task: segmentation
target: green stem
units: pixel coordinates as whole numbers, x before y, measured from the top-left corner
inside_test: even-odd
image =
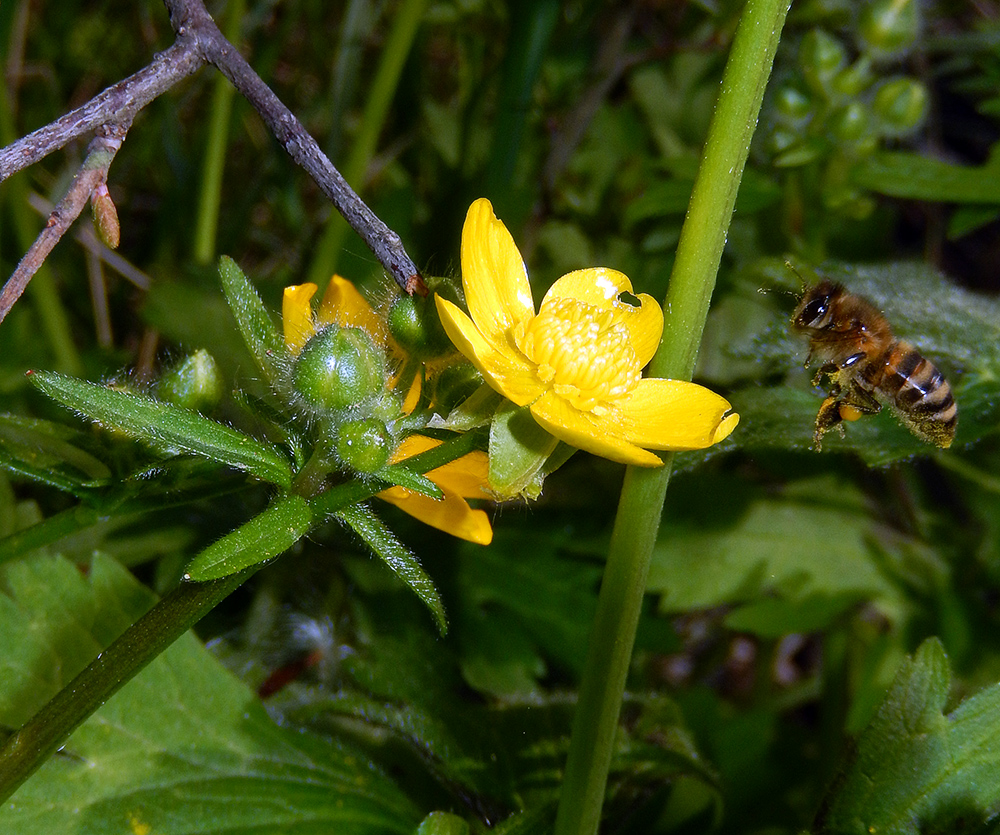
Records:
[[[662,343],[651,367],[651,376],[691,380],[735,200],[789,0],[748,0],[732,48],[681,237],[665,305],[666,320]],[[555,828],[556,835],[592,835],[598,831],[621,705],[651,557],[674,456],[667,455],[662,470],[628,470],[623,487],[583,675]]]
[[[202,172],[202,185],[195,228],[194,261],[205,266],[214,260],[224,170],[227,151],[230,118],[235,88],[221,73],[216,77],[212,100],[208,138]],[[225,35],[230,42],[238,44],[245,8],[245,0],[234,0],[227,10],[228,19]]]
[[[342,172],[348,183],[358,192],[362,193],[364,175],[373,156],[390,106],[395,95],[404,63],[410,51],[428,0],[405,0],[393,14],[394,24],[382,52],[382,56],[364,110],[360,130]],[[331,216],[316,249],[307,280],[323,287],[336,269],[339,254],[349,227],[341,215],[335,211]]]

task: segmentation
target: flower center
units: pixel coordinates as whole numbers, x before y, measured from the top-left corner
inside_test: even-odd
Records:
[[[538,379],[577,408],[587,411],[601,411],[600,403],[624,396],[636,386],[641,376],[641,368],[632,345],[629,331],[616,317],[615,311],[595,307],[571,298],[559,298],[544,303],[538,315],[531,320],[523,330],[514,334],[516,344],[529,360],[535,364]]]

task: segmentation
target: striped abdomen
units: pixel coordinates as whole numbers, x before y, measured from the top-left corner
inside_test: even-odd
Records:
[[[882,378],[876,386],[879,391],[895,409],[904,423],[919,437],[943,448],[949,447],[954,439],[957,423],[957,407],[949,384],[940,371],[911,345],[902,341],[897,341],[886,354],[882,368]]]

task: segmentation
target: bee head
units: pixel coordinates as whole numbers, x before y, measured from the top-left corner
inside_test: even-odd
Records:
[[[812,330],[824,327],[833,299],[844,291],[840,285],[824,279],[818,284],[805,290],[793,315],[792,324],[796,329],[805,330]]]

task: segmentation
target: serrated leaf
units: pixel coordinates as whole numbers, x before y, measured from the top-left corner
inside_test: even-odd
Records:
[[[947,658],[940,642],[935,637],[924,642],[913,658],[904,661],[878,712],[863,733],[824,803],[813,831],[843,835],[877,833],[884,835],[919,835],[924,832],[967,831],[993,817],[1000,809],[1000,684],[994,685],[969,698],[948,716],[942,713],[948,694],[950,677]]]
[[[279,373],[276,361],[288,352],[284,342],[274,325],[260,297],[234,260],[227,256],[221,256],[219,263],[219,270],[225,295],[247,347],[268,380],[273,382],[278,379]]]
[[[362,505],[353,505],[339,511],[335,514],[361,537],[372,550],[418,597],[428,607],[442,635],[447,633],[447,620],[441,599],[432,581],[417,559],[370,510]]]
[[[116,390],[52,372],[36,372],[32,374],[33,383],[43,392],[64,405],[105,426],[124,432],[161,450],[181,450],[245,471],[262,479],[287,488],[291,482],[291,470],[286,458],[273,448],[195,412],[168,404],[139,393]]]
[[[187,570],[186,579],[203,581],[225,577],[278,556],[293,545],[308,532],[312,524],[312,511],[305,499],[297,495],[287,495],[279,498],[265,510],[243,525],[206,548],[192,560]]]
[[[0,808],[0,831],[29,835],[54,833],[183,832],[195,835],[224,832],[341,833],[412,833],[422,816],[396,785],[350,746],[276,726],[252,692],[228,672],[188,633],[125,687],[71,736],[61,754],[54,756]],[[95,652],[94,634],[104,637],[119,632],[123,611],[135,611],[137,597],[146,602],[151,595],[113,561],[96,557],[88,579],[63,560],[46,561],[45,568],[58,577],[74,571],[80,579],[55,607],[63,613],[60,621],[37,620],[53,608],[55,595],[36,582],[0,597],[0,635],[5,657],[19,657],[22,670],[5,679],[5,689],[33,693],[36,680],[66,679],[57,662],[86,650],[85,664]],[[26,623],[20,632],[10,632],[11,619],[2,613],[12,606]],[[65,649],[55,658],[49,652],[53,642]],[[77,615],[94,612],[92,625]]]

